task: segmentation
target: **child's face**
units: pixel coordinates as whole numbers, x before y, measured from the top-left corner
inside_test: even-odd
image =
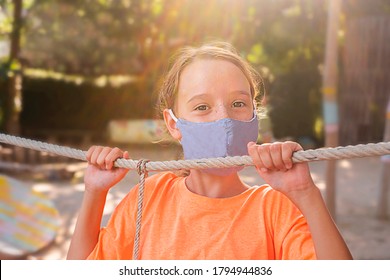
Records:
[[[229,61],[213,59],[198,59],[187,66],[181,74],[179,85],[175,109],[176,117],[195,122],[208,122],[218,120],[224,118],[230,118],[238,120],[249,120],[253,117],[254,105],[251,95],[249,82],[241,70],[235,65]]]

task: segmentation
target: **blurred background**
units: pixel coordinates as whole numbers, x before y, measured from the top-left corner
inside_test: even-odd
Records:
[[[151,143],[164,137],[160,119],[155,112],[155,105],[161,78],[169,63],[169,58],[179,47],[217,40],[230,42],[263,76],[261,101],[267,112],[260,121],[258,143],[289,139],[299,142],[306,149],[337,145],[353,145],[372,142],[390,141],[390,110],[388,106],[390,87],[390,0],[180,0],[0,0],[0,132],[85,149],[93,144],[114,145],[131,150],[135,156],[157,159],[174,159],[180,157],[180,148],[170,142],[162,148]],[[45,153],[30,151],[2,143],[0,151],[0,172],[16,177],[33,186],[54,201],[63,218],[68,208],[62,200],[65,185],[80,193],[84,165],[72,160]],[[390,233],[387,209],[388,185],[387,176],[388,160],[380,157],[365,161],[340,162],[336,170],[348,169],[352,182],[343,183],[354,186],[372,174],[373,179],[362,186],[361,192],[349,188],[336,199],[339,213],[351,218],[351,214],[362,215],[361,197],[373,196],[367,201],[368,221],[375,223],[373,232]],[[343,228],[351,245],[355,246],[359,258],[390,258],[390,254],[378,255],[367,253],[368,248],[385,249],[390,253],[388,239],[380,235],[377,246],[369,245],[363,240],[377,240],[371,235],[356,237],[361,228],[351,232]],[[326,187],[325,166],[315,165],[312,171],[325,193]],[[67,219],[67,235],[71,234],[73,223],[79,204],[74,204],[75,209]],[[352,201],[353,207],[345,210],[345,200],[357,193],[359,201]],[[350,226],[362,220],[362,216],[354,216],[356,220],[340,222]],[[363,162],[376,169],[369,171]],[[64,258],[63,252],[52,258]]]
[[[293,138],[305,145],[310,144],[317,147],[324,145],[324,127],[321,90],[326,44],[326,32],[329,1],[319,0],[216,0],[202,1],[180,0],[147,0],[51,1],[27,0],[11,1],[1,0],[0,5],[0,78],[1,104],[0,123],[2,130],[28,135],[33,134],[52,135],[54,131],[79,131],[101,137],[111,119],[155,119],[154,106],[161,76],[166,68],[169,58],[176,49],[186,45],[197,45],[210,40],[230,41],[239,51],[263,76],[265,97],[274,138]],[[385,0],[340,0],[342,6],[337,18],[340,23],[337,31],[340,122],[340,145],[383,140],[386,105],[390,89],[388,75],[390,64],[388,43],[390,3]]]

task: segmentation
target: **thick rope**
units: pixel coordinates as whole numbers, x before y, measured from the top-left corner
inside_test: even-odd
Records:
[[[353,146],[348,146],[332,148],[324,148],[313,150],[298,151],[294,153],[292,159],[294,163],[325,160],[332,160],[363,157],[374,156],[378,156],[390,154],[390,142],[382,142],[373,144],[361,144]],[[235,157],[215,158],[189,160],[153,161],[146,163],[146,170],[151,171],[159,171],[187,169],[217,168],[239,166],[254,166],[253,162],[250,156],[239,156]],[[84,151],[72,148],[50,144],[39,141],[3,134],[0,133],[0,142],[26,148],[55,154],[81,160],[86,162],[86,151]],[[118,159],[114,162],[116,167],[132,169],[137,169],[138,160]]]
[[[117,159],[114,166],[118,167],[132,169],[137,169],[138,173],[140,177],[139,184],[138,200],[136,222],[136,229],[133,253],[133,259],[138,260],[139,256],[140,237],[142,217],[145,180],[149,171],[156,171],[186,169],[213,168],[240,166],[249,166],[254,165],[252,159],[248,156],[240,156],[236,157],[215,158],[207,159],[150,162],[147,160],[139,160]],[[292,158],[294,163],[324,160],[333,160],[351,158],[374,156],[386,155],[390,154],[390,142],[381,142],[381,143],[331,148],[325,148],[314,150],[299,151],[294,153]],[[86,161],[86,152],[81,150],[46,143],[14,136],[4,134],[0,134],[0,142],[14,145],[35,150],[42,151],[59,155]]]
[[[137,165],[137,171],[140,177],[139,183],[138,200],[137,210],[136,223],[136,228],[134,245],[133,252],[133,258],[134,260],[138,260],[139,256],[139,251],[140,235],[142,218],[143,204],[144,191],[145,183],[145,179],[148,175],[148,173],[146,169],[146,163],[150,160],[140,160]]]

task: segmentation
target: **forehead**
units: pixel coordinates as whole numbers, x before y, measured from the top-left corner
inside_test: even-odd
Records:
[[[193,61],[185,67],[180,76],[178,90],[179,95],[182,94],[189,94],[193,92],[197,93],[204,92],[208,92],[217,90],[226,91],[250,91],[250,84],[247,78],[241,69],[233,63],[227,60],[221,59],[214,59],[210,58],[208,59],[197,59]]]

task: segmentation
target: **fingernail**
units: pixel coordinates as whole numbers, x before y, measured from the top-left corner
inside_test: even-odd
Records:
[[[269,170],[266,168],[261,168],[261,171],[265,173],[266,172]]]

